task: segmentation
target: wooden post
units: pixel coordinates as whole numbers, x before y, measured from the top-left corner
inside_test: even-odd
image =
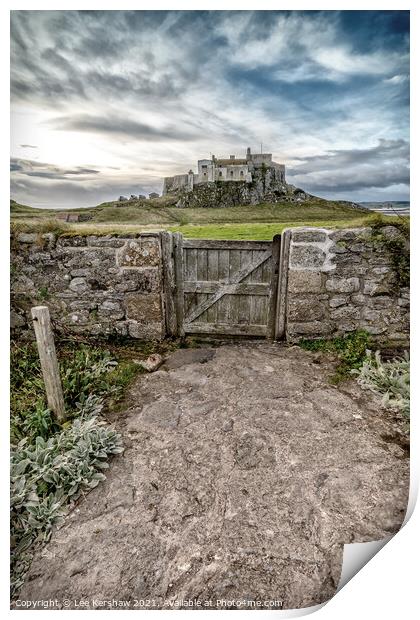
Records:
[[[267,339],[275,339],[276,333],[276,324],[277,314],[276,312],[277,306],[279,276],[279,267],[281,244],[281,235],[279,234],[274,236],[272,243],[272,274],[270,286],[268,319],[267,332]]]
[[[162,253],[163,288],[165,311],[165,318],[166,334],[170,336],[177,336],[177,320],[175,304],[175,299],[176,289],[174,267],[174,253],[172,233],[165,231],[160,233]]]
[[[184,284],[183,251],[183,237],[181,233],[173,233],[173,248],[175,268],[175,283],[176,287],[175,294],[175,307],[177,319],[177,335],[180,337],[184,337],[185,333],[184,326]]]
[[[53,335],[48,307],[44,306],[32,307],[31,311],[43,376],[47,397],[48,406],[56,417],[59,423],[63,423],[66,418],[63,394]]]
[[[288,281],[289,259],[291,236],[291,229],[287,229],[282,232],[279,266],[279,280],[277,296],[277,310],[275,332],[275,339],[284,338],[286,334],[287,310],[287,291]]]

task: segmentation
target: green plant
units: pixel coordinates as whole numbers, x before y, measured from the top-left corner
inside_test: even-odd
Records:
[[[303,349],[311,351],[332,352],[336,353],[340,361],[332,378],[332,382],[336,383],[348,377],[351,371],[360,367],[363,363],[366,357],[366,352],[370,344],[371,339],[368,333],[362,330],[359,330],[342,337],[338,337],[331,339],[312,339],[314,340],[304,339],[300,340],[299,344]]]
[[[75,408],[78,403],[83,404],[91,393],[93,385],[97,395],[101,395],[110,391],[110,387],[108,379],[108,374],[115,369],[118,363],[112,359],[108,351],[104,351],[98,348],[93,348],[82,345],[73,352],[68,352],[60,364],[60,371],[65,399],[66,407],[71,410]]]
[[[352,370],[352,374],[357,375],[357,381],[364,389],[368,389],[383,396],[382,402],[384,406],[398,411],[402,413],[408,418],[410,410],[410,363],[407,351],[403,358],[398,358],[388,361],[382,361],[379,350],[374,354],[370,351],[368,351],[365,359],[360,368]]]
[[[40,301],[44,301],[49,299],[50,297],[50,295],[48,287],[44,286],[43,286],[38,290],[37,297]]]
[[[123,449],[120,436],[112,429],[107,427],[95,417],[87,417],[84,413],[67,428],[47,439],[38,436],[33,444],[26,437],[11,451],[11,525],[12,547],[12,593],[22,585],[25,572],[30,564],[31,554],[27,551],[33,544],[47,541],[51,534],[52,526],[65,514],[65,507],[69,500],[74,500],[85,490],[93,489],[105,477],[102,471],[108,467],[106,460],[110,455],[119,454]]]
[[[71,342],[57,348],[68,421],[60,426],[47,406],[37,350],[34,344],[21,345],[13,344],[11,350],[11,459],[12,589],[15,593],[22,583],[26,571],[31,561],[36,544],[48,540],[52,526],[66,510],[66,505],[84,490],[91,488],[104,478],[102,472],[107,466],[106,460],[109,455],[120,453],[122,449],[120,436],[97,418],[107,402],[117,402],[126,387],[138,371],[138,365],[124,360],[118,365],[108,351],[99,348]]]
[[[396,283],[397,289],[404,287],[408,287],[410,283],[410,268],[409,241],[410,231],[408,218],[400,217],[392,222],[392,226],[399,230],[400,235],[390,236],[383,233],[383,229],[389,225],[389,221],[380,214],[377,214],[368,222],[372,229],[371,239],[375,245],[384,247],[389,254],[391,262],[396,278]]]

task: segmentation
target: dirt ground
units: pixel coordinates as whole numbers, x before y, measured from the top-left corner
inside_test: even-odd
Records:
[[[140,376],[131,391],[126,410],[113,417],[115,426],[124,434],[125,453],[113,460],[106,482],[95,489],[70,513],[62,527],[54,533],[51,542],[36,556],[19,597],[26,600],[57,599],[59,607],[92,609],[114,599],[113,608],[172,608],[184,603],[197,608],[242,608],[244,599],[252,609],[259,602],[276,608],[297,608],[319,604],[334,595],[340,577],[343,543],[378,540],[398,530],[403,520],[408,497],[409,465],[404,442],[392,415],[382,410],[378,400],[351,381],[336,387],[327,382],[333,368],[332,362],[301,349],[263,342],[247,342],[214,348],[177,350],[156,373]]]

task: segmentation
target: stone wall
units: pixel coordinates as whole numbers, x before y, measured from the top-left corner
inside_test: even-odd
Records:
[[[402,245],[409,245],[397,227],[387,226],[380,229],[379,236],[372,228],[337,230],[333,231],[316,228],[303,228],[290,230],[290,245],[286,308],[286,336],[289,341],[296,341],[303,337],[329,337],[360,329],[365,330],[379,339],[394,342],[407,342],[409,326],[409,289],[397,274],[392,254],[392,246],[398,247],[397,239]]]
[[[21,233],[12,237],[12,280],[11,289],[12,305],[11,322],[12,332],[31,333],[30,308],[35,305],[49,305],[55,329],[63,333],[76,333],[94,336],[118,335],[147,340],[164,338],[171,329],[165,316],[165,301],[170,315],[173,290],[163,291],[162,234],[57,237],[53,234]],[[284,322],[286,340],[293,343],[303,337],[328,337],[362,329],[382,340],[407,343],[409,324],[409,289],[397,274],[390,246],[408,243],[395,226],[382,227],[379,236],[370,228],[331,231],[317,228],[299,228],[288,231],[284,237],[290,239],[290,248],[282,267],[286,280],[282,286],[286,289]]]
[[[19,233],[12,238],[11,246],[12,250],[11,296],[12,303],[11,324],[12,330],[24,331],[30,324],[30,308],[35,305],[48,305],[56,329],[61,332],[78,333],[95,336],[118,335],[142,339],[161,339],[165,333],[162,284],[162,270],[161,247],[159,235],[153,234],[114,236],[73,236],[56,238],[54,234]]]

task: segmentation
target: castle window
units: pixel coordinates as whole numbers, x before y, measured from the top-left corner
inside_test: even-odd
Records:
[[[242,175],[243,177],[244,173],[241,169],[240,174],[241,177]]]
[[[231,171],[230,174],[231,177],[233,177],[233,171]]]
[[[223,172],[219,171],[219,177],[222,177],[222,173]]]

